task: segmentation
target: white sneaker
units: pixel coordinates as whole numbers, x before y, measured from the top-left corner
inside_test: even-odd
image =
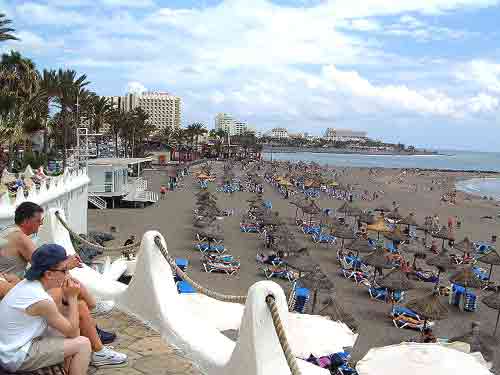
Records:
[[[115,351],[111,349],[111,347],[104,346],[102,350],[98,352],[93,352],[91,359],[91,365],[96,367],[109,366],[118,366],[126,364],[128,358],[126,354],[120,353]]]
[[[92,312],[93,315],[103,315],[107,314],[111,312],[115,305],[114,301],[110,300],[106,301],[100,301],[96,303],[96,306]]]

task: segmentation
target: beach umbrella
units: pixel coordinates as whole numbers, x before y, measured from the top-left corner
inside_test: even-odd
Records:
[[[401,220],[400,219],[399,224],[411,226],[417,226],[417,223],[413,213],[410,213],[410,214]]]
[[[459,375],[457,374],[491,375],[488,367],[482,363],[474,356],[443,345],[437,344],[411,343],[405,342],[399,344],[374,348],[370,349],[366,355],[356,364],[356,370],[359,375],[400,375],[404,374],[411,375]]]
[[[384,233],[389,232],[391,231],[387,225],[385,224],[385,220],[383,216],[381,214],[376,220],[374,224],[368,225],[367,226],[367,230],[372,231],[374,231],[378,233],[378,238],[380,238],[380,233]]]
[[[480,279],[475,275],[472,269],[472,266],[470,266],[458,271],[452,275],[449,279],[452,283],[459,285],[465,288],[480,289],[482,288],[482,283]]]
[[[385,205],[381,205],[377,207],[373,210],[376,211],[383,213],[388,212],[389,212],[392,210]]]
[[[498,311],[495,327],[493,335],[496,335],[497,330],[500,318],[500,287],[497,287],[495,291],[482,299],[483,303],[490,308],[491,308]]]
[[[327,316],[333,321],[339,321],[346,324],[355,334],[359,330],[359,325],[355,318],[351,314],[347,313],[344,309],[339,303],[336,297],[332,291],[328,296],[320,301],[320,307],[317,314],[323,316]]]
[[[386,216],[387,218],[393,220],[397,222],[403,218],[400,214],[398,208],[395,208],[393,211],[389,212]]]
[[[461,253],[469,254],[474,252],[475,250],[473,243],[469,239],[468,237],[465,237],[463,241],[454,244],[453,249],[456,250],[463,252]]]
[[[409,302],[404,306],[411,310],[412,310],[420,316],[424,318],[424,330],[428,320],[435,321],[445,319],[448,315],[448,310],[446,306],[439,300],[439,296],[436,290],[430,294],[413,300]]]
[[[432,233],[432,237],[441,239],[443,240],[442,245],[442,247],[444,250],[445,240],[454,240],[454,236],[451,232],[447,227],[443,225],[441,229],[437,232],[433,234]]]
[[[358,257],[360,253],[370,253],[374,251],[375,250],[373,246],[372,247],[368,241],[368,240],[362,238],[358,238],[353,241],[344,247],[348,250],[357,252],[356,253]]]
[[[376,219],[374,215],[368,213],[364,213],[360,215],[359,220],[361,222],[368,224],[368,225],[373,224],[375,223]]]
[[[313,271],[298,279],[297,282],[304,287],[310,289],[313,293],[312,313],[314,313],[317,297],[318,291],[325,291],[330,292],[334,289],[334,285],[330,278],[324,273],[323,273],[320,268],[317,264]]]
[[[436,267],[438,270],[437,280],[436,285],[440,284],[439,283],[439,279],[441,272],[446,272],[454,269],[458,266],[454,263],[453,263],[449,253],[447,249],[443,248],[441,252],[437,255],[430,258],[426,260],[426,264],[432,266]]]
[[[310,255],[302,255],[297,253],[297,254],[291,256],[287,256],[285,260],[284,260],[287,265],[291,268],[297,270],[299,273],[299,279],[302,275],[302,273],[308,273],[313,272],[320,266],[316,263],[315,263]]]
[[[426,217],[426,218],[425,222],[421,225],[417,225],[417,229],[423,231],[425,235],[424,240],[424,245],[426,245],[427,241],[427,237],[428,233],[431,233],[433,228],[432,224],[432,220],[430,217]]]
[[[393,292],[398,291],[406,291],[414,288],[415,286],[414,282],[408,279],[407,274],[402,271],[401,268],[394,268],[388,273],[383,277],[376,281],[379,287],[385,288],[393,293]],[[392,302],[394,306],[394,298],[392,298]]]
[[[491,250],[488,254],[484,255],[477,259],[480,262],[490,265],[490,269],[488,279],[490,282],[494,264],[496,266],[500,265],[500,256],[496,250]]]
[[[465,334],[461,336],[451,338],[449,341],[451,343],[456,342],[460,342],[465,343],[470,345],[470,352],[473,353],[479,352],[483,355],[484,359],[488,362],[492,362],[495,358],[495,352],[498,351],[497,347],[499,346],[500,342],[496,337],[489,334],[480,330],[480,322],[472,322],[472,326],[470,330]]]
[[[268,215],[263,217],[261,223],[264,225],[274,226],[278,226],[282,224],[283,223],[280,217],[278,212],[273,213],[275,214]]]
[[[389,263],[387,255],[385,251],[382,246],[377,246],[377,248],[371,253],[367,255],[362,258],[362,263],[372,266],[382,275],[382,269],[391,269],[395,266]],[[374,271],[374,279],[376,273]]]
[[[417,267],[416,266],[416,259],[419,258],[425,258],[427,254],[426,253],[424,248],[415,241],[411,241],[413,242],[406,243],[402,248],[403,253],[413,254],[413,268]]]
[[[341,244],[341,249],[342,251],[344,247],[344,243],[345,239],[352,240],[356,239],[358,237],[350,228],[346,226],[341,226],[343,227],[333,227],[331,232],[334,236],[342,239]]]

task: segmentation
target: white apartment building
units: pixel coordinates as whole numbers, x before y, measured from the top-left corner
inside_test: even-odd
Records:
[[[148,121],[155,126],[161,128],[168,127],[179,128],[181,124],[181,98],[164,92],[147,92],[142,94],[130,93],[124,96],[109,96],[108,98],[112,106],[126,111],[130,111],[140,106],[149,116]]]
[[[272,138],[283,139],[290,137],[286,128],[273,128],[271,131],[271,136]]]
[[[254,132],[254,128],[249,126],[245,121],[241,121],[236,119],[231,115],[226,113],[218,113],[215,118],[215,129],[217,130],[221,129],[228,133],[231,136],[244,135],[247,131]]]
[[[323,138],[331,142],[366,142],[367,136],[367,132],[361,131],[355,131],[348,129],[343,129],[327,128]]]

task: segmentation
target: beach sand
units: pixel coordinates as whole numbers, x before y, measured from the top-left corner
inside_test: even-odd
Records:
[[[246,200],[254,194],[243,192],[230,194],[217,193],[219,207],[237,209],[236,215],[223,219],[225,245],[233,255],[241,261],[241,273],[231,276],[201,272],[200,254],[193,248],[192,213],[194,205],[194,193],[199,190],[190,176],[183,180],[186,187],[180,191],[168,192],[166,199],[144,209],[125,209],[89,210],[89,230],[108,231],[112,224],[118,228],[117,239],[110,244],[122,244],[131,233],[140,238],[147,230],[157,230],[163,234],[167,242],[169,252],[175,256],[189,259],[188,275],[203,285],[223,293],[232,294],[246,294],[248,288],[255,282],[264,279],[255,260],[256,252],[264,245],[259,235],[242,233],[239,229],[240,214],[247,208]],[[356,202],[361,208],[373,208],[383,203],[390,207],[393,200],[399,204],[401,214],[415,213],[417,221],[422,223],[426,215],[439,215],[442,224],[446,225],[449,216],[459,216],[462,220],[462,228],[455,233],[458,242],[468,235],[473,241],[489,241],[492,234],[499,233],[499,222],[496,216],[500,209],[494,202],[478,199],[464,200],[464,194],[458,193],[457,206],[439,202],[442,192],[436,187],[430,192],[431,181],[444,176],[462,178],[472,176],[472,174],[425,172],[421,175],[405,177],[403,185],[395,182],[400,174],[399,170],[380,170],[375,178],[369,176],[368,169],[349,168],[342,178],[342,183],[357,184],[370,191],[385,190],[384,197],[375,201],[364,201]],[[312,256],[321,266],[322,270],[330,276],[336,287],[336,297],[345,310],[356,318],[359,324],[359,337],[353,352],[353,360],[359,360],[370,348],[398,343],[418,335],[416,331],[395,328],[388,316],[392,305],[370,299],[366,287],[358,286],[339,275],[339,267],[335,259],[337,248],[314,243],[299,231],[294,222],[295,209],[266,183],[264,197],[272,201],[274,211],[278,211],[303,244],[308,247]],[[449,338],[461,335],[469,330],[472,321],[482,321],[482,330],[492,333],[497,312],[480,303],[478,311],[473,313],[459,312],[457,307],[448,305],[450,312],[448,319],[436,322],[434,332],[437,337]],[[160,185],[166,182],[166,172],[148,174],[149,190],[159,191]],[[417,289],[407,292],[405,302],[432,291],[432,284],[419,282]],[[339,208],[344,202],[322,198],[317,200],[321,208]],[[494,272],[493,279],[498,283],[500,279],[500,268]],[[413,185],[418,184],[418,192],[410,191],[407,185]],[[287,290],[291,284],[274,279]],[[495,367],[500,369],[500,355],[496,356]],[[425,269],[432,269],[421,261],[417,261]],[[494,220],[482,220],[483,216],[492,216]],[[216,185],[210,184],[209,190],[214,191]],[[443,302],[447,304],[447,297],[441,297]],[[479,264],[484,268],[490,267]]]

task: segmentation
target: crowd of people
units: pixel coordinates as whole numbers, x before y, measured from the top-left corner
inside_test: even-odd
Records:
[[[85,286],[70,275],[70,270],[82,266],[81,259],[76,255],[68,255],[62,246],[55,244],[47,244],[37,247],[33,239],[43,222],[44,210],[33,202],[25,202],[17,207],[15,214],[15,224],[0,231],[0,317],[0,368],[10,372],[27,372],[63,363],[69,375],[86,375],[89,364],[96,366],[124,366],[127,362],[127,356],[114,350],[107,345],[115,340],[116,334],[98,328],[91,312],[96,309],[97,302]]]

